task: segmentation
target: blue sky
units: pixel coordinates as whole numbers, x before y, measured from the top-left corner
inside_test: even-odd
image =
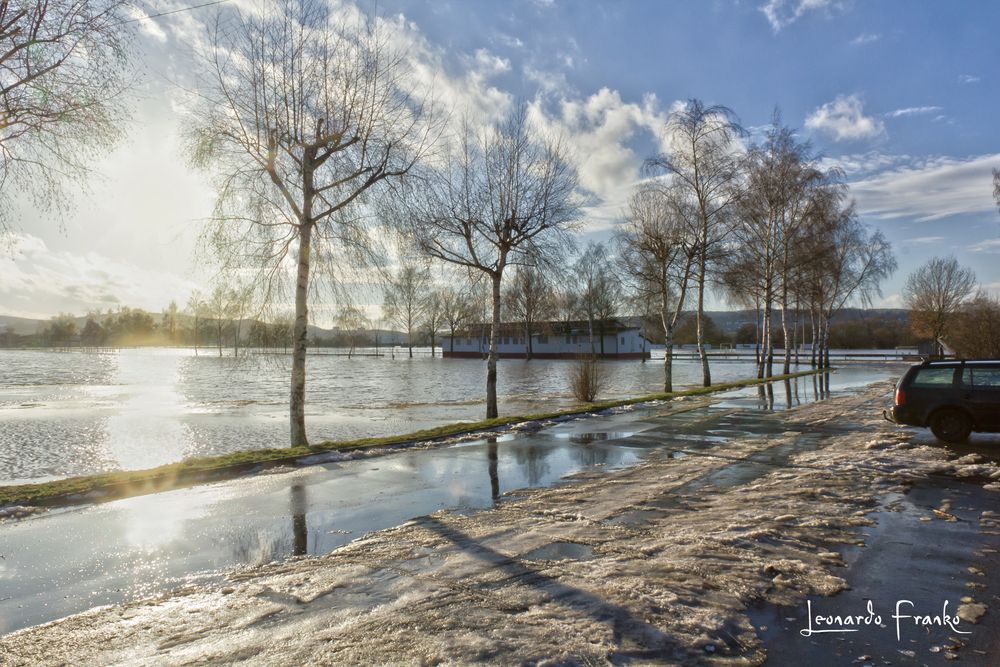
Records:
[[[975,270],[982,284],[1000,294],[1000,217],[992,200],[991,167],[1000,167],[1000,83],[998,79],[1000,2],[951,3],[880,0],[738,0],[615,2],[556,0],[516,0],[505,2],[379,0],[377,8],[403,47],[430,70],[445,102],[496,113],[519,100],[529,103],[537,123],[567,135],[576,149],[581,181],[601,202],[588,211],[586,236],[603,239],[614,224],[643,159],[658,150],[658,132],[674,104],[692,97],[729,106],[750,130],[768,124],[775,108],[829,163],[844,167],[863,219],[883,230],[894,245],[900,269],[885,285],[884,305],[897,305],[904,277],[932,255],[952,254]],[[98,166],[103,175],[79,201],[78,211],[61,227],[26,210],[20,224],[21,250],[0,260],[0,313],[35,315],[121,303],[159,310],[173,297],[183,304],[191,288],[206,277],[194,259],[199,218],[209,213],[212,192],[184,164],[179,137],[185,111],[182,86],[190,84],[191,46],[201,38],[201,24],[215,13],[215,7],[140,22],[141,76],[128,141]],[[149,0],[143,7],[150,14],[194,3]],[[259,0],[231,0],[231,4],[252,10]]]

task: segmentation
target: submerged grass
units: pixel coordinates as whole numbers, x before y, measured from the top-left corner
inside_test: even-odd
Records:
[[[570,409],[496,418],[474,422],[459,422],[400,435],[369,438],[346,441],[329,441],[309,446],[239,451],[217,456],[192,458],[150,469],[112,472],[23,485],[0,486],[0,507],[12,505],[46,506],[101,501],[168,490],[205,482],[231,478],[277,465],[293,463],[304,457],[332,451],[345,451],[424,442],[447,437],[485,432],[513,424],[586,414],[613,408],[681,397],[705,395],[722,391],[821,373],[833,369],[813,369],[764,379],[756,378],[673,392],[651,394],[630,398],[584,404]]]

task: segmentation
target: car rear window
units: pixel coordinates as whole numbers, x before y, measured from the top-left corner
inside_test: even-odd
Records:
[[[954,368],[922,368],[918,372],[911,385],[917,387],[939,387],[951,385],[953,381],[955,370]]]
[[[1000,389],[1000,368],[981,368],[967,367],[963,374],[963,384],[970,386],[976,387]]]

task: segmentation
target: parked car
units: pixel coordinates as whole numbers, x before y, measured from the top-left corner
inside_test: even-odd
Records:
[[[1000,359],[984,360],[931,361],[911,367],[897,383],[892,409],[882,414],[895,423],[929,428],[939,440],[951,443],[965,442],[972,431],[983,432],[1000,432]]]

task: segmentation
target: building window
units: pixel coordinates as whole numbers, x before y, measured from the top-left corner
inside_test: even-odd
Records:
[[[538,335],[538,343],[541,344],[546,344],[548,343],[548,339],[547,335]]]
[[[566,344],[570,344],[571,342],[571,338],[572,338],[570,334],[567,334],[565,338],[565,342]]]
[[[623,335],[620,340],[621,344],[624,345],[625,343],[625,338]]]

